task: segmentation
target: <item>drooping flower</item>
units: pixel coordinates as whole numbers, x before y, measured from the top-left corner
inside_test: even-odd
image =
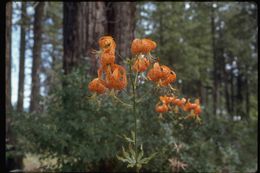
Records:
[[[188,119],[192,119],[193,118],[200,121],[200,117],[199,117],[202,111],[200,106],[200,102],[199,99],[196,99],[194,103],[190,104],[192,103],[188,103],[188,105],[185,105],[190,112],[190,114],[184,118]]]
[[[150,63],[148,59],[144,57],[138,57],[134,63],[132,67],[133,69],[133,71],[138,72],[143,72],[149,67]]]
[[[189,111],[195,108],[196,106],[196,104],[194,103],[190,103],[189,99],[186,104],[183,106],[183,110],[185,111]]]
[[[103,51],[108,52],[113,51],[114,48],[115,50],[116,44],[114,40],[111,36],[104,36],[100,38],[98,42],[99,42],[99,46]]]
[[[169,109],[167,105],[166,104],[158,105],[161,103],[157,103],[156,106],[155,111],[156,109],[156,112],[160,113],[164,113],[168,111]]]
[[[157,45],[156,44],[155,42],[149,39],[142,39],[143,49],[142,51],[145,53],[147,53],[155,49]]]
[[[106,68],[107,65],[113,65],[115,61],[115,55],[111,52],[102,52],[101,56],[100,57],[100,63],[102,67],[102,68]]]
[[[200,102],[199,99],[196,99],[195,101],[196,107],[194,109],[194,113],[199,116],[202,111],[200,106]]]
[[[174,82],[175,82],[176,78],[176,75],[174,71],[173,71],[168,67],[164,65],[161,66],[162,72],[162,76],[160,82],[159,80],[159,85],[162,86],[166,86],[171,83]]]
[[[88,88],[91,92],[95,92],[99,94],[103,94],[106,90],[105,82],[102,80],[98,78],[93,79],[90,83],[89,82]]]
[[[117,90],[121,90],[126,87],[127,83],[126,71],[124,67],[117,64],[115,64],[111,66],[108,67],[111,67],[106,70],[106,78],[105,83],[106,81],[106,87],[110,89],[112,89],[112,88]]]
[[[161,67],[157,61],[156,63],[154,63],[152,70],[151,68],[147,75],[148,79],[153,81],[157,83],[161,86],[166,86],[175,81],[176,79],[176,74],[168,67],[164,65],[161,65]]]
[[[131,46],[131,50],[132,54],[147,53],[148,53],[156,48],[156,43],[153,41],[149,39],[134,39]]]
[[[147,77],[148,79],[153,81],[155,82],[159,81],[159,80],[162,76],[163,75],[162,70],[160,67],[159,63],[157,61],[155,64],[154,62],[153,68],[149,70],[148,74],[147,72]]]
[[[142,40],[140,39],[134,39],[131,46],[131,50],[132,54],[136,54],[141,53],[143,49]]]
[[[170,104],[174,99],[174,97],[168,96],[160,96],[159,98],[162,103],[166,104]]]

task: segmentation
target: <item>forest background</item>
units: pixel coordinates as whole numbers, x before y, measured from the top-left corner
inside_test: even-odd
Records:
[[[98,61],[91,53],[92,48],[98,50],[98,39],[104,35],[112,35],[117,45],[117,63],[123,63],[126,58],[131,56],[130,48],[133,38],[152,38],[158,45],[153,55],[160,58],[160,62],[174,69],[177,75],[177,80],[173,85],[181,92],[183,97],[200,98],[202,109],[202,125],[189,124],[185,130],[178,121],[167,118],[163,121],[159,120],[154,108],[160,93],[155,93],[145,96],[147,101],[137,106],[139,118],[138,131],[140,141],[144,147],[145,153],[160,152],[160,154],[143,167],[141,171],[147,171],[162,172],[171,170],[169,159],[177,156],[189,166],[182,172],[254,172],[257,168],[258,79],[258,40],[257,5],[249,2],[104,2],[24,2],[7,2],[6,9],[6,165],[11,169],[22,169],[22,164],[29,154],[34,154],[44,160],[54,159],[55,161],[41,165],[41,170],[50,171],[109,171],[132,170],[115,158],[124,142],[118,135],[129,134],[134,121],[130,110],[108,97],[103,96],[97,101],[93,101],[85,97],[91,95],[87,88],[88,83],[97,75]],[[145,82],[137,94],[143,95],[151,86]],[[179,154],[174,147],[175,143],[182,144],[183,148]],[[124,98],[124,94],[120,92],[119,96]]]

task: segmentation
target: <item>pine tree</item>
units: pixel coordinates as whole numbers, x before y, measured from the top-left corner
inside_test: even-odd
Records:
[[[24,80],[25,76],[24,71],[25,61],[26,43],[26,37],[27,19],[26,7],[27,3],[26,2],[22,2],[21,13],[21,21],[20,28],[21,26],[20,41],[20,54],[19,71],[19,80],[18,93],[18,97],[17,110],[18,112],[22,112],[23,110],[24,90]]]
[[[40,72],[41,58],[42,38],[42,34],[43,26],[42,26],[44,14],[44,7],[45,3],[43,2],[39,2],[36,7],[35,9],[34,22],[34,27],[33,31],[34,35],[33,56],[32,75],[32,81],[31,86],[32,84],[31,91],[30,108],[30,112],[36,111],[37,113],[39,110],[40,88],[40,75],[39,77]]]

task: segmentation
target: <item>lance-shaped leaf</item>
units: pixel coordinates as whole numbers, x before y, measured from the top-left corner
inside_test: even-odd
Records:
[[[142,164],[146,164],[153,158],[154,158],[157,153],[154,153],[152,154],[148,157],[141,159],[140,162]]]
[[[142,158],[144,153],[143,152],[143,147],[141,143],[140,149],[141,151],[138,155],[137,159],[137,163],[139,163]]]

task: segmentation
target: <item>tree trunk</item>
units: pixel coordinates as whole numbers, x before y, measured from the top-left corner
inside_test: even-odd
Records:
[[[20,42],[20,55],[19,72],[18,96],[17,111],[19,112],[23,112],[23,108],[24,92],[24,76],[25,78],[24,71],[25,56],[26,46],[26,29],[27,25],[26,12],[26,2],[22,2],[21,13],[21,25]]]
[[[135,17],[136,10],[136,6],[135,2],[113,2],[115,18],[115,22],[111,29],[109,27],[109,30],[115,29],[110,34],[114,37],[117,44],[116,51],[120,56],[117,56],[116,62],[119,63],[123,60],[121,57],[130,57],[131,55],[130,49],[132,40],[134,39],[134,33],[136,20]],[[107,18],[108,22],[111,19]]]
[[[11,120],[12,122],[11,115],[12,108],[11,99],[11,40],[12,20],[12,2],[7,2],[6,5],[6,55],[5,53],[6,59],[6,85],[5,83],[6,91],[6,133],[6,137],[5,141],[8,146],[13,146],[10,148],[6,148],[6,152],[10,152],[11,151],[15,153],[15,154],[7,158],[5,164],[6,168],[8,172],[15,169],[21,169],[22,167],[22,157],[16,155],[16,148],[15,146],[17,142],[11,127]]]
[[[63,20],[64,52],[63,67],[65,74],[70,73],[74,67],[76,67],[81,63],[83,58],[87,56],[90,58],[92,65],[96,66],[96,60],[90,52],[91,48],[96,49],[98,48],[98,38],[105,34],[105,25],[106,20],[105,15],[105,2],[65,2],[63,8],[64,17]]]
[[[34,27],[33,31],[34,35],[33,56],[32,74],[31,75],[32,77],[31,90],[30,108],[30,112],[36,111],[38,112],[39,105],[40,87],[40,80],[39,76],[40,72],[41,54],[42,41],[43,23],[42,25],[44,14],[44,2],[38,2],[40,3],[36,6],[34,18]]]
[[[74,3],[70,2],[65,2],[63,8],[64,16],[63,20],[64,28],[63,32],[64,38],[64,52],[63,67],[65,74],[70,73],[73,68],[78,66],[82,61],[83,57],[90,57],[91,67],[92,67],[90,73],[96,74],[97,68],[97,61],[94,56],[90,53],[92,49],[98,49],[98,40],[101,36],[106,35],[111,35],[115,40],[117,44],[116,53],[121,55],[117,57],[116,62],[119,63],[123,59],[119,57],[121,56],[126,57],[130,57],[131,56],[130,52],[131,42],[134,38],[135,22],[135,15],[136,7],[135,3],[131,2],[78,2]]]
[[[230,84],[231,96],[231,108],[230,106],[231,110],[232,116],[234,116],[234,110],[236,109],[234,109],[236,98],[235,99],[234,86],[234,79],[233,68],[230,70],[232,70],[231,73],[231,84],[230,82],[231,86]]]
[[[225,70],[224,81],[225,92],[225,96],[226,108],[228,113],[231,113],[230,102],[230,95],[228,87],[229,89],[228,85],[229,87],[229,82],[228,77],[229,77],[227,72]]]
[[[217,65],[218,61],[217,63],[216,47],[215,42],[216,44],[215,35],[215,18],[214,13],[215,10],[212,4],[211,10],[212,8],[211,17],[211,26],[212,42],[213,64],[213,114],[216,115],[217,113],[218,97],[218,80]]]
[[[12,2],[8,2],[6,5],[6,50],[5,54],[6,58],[6,78],[5,88],[6,102],[6,111],[9,113],[12,107],[11,102],[11,38],[12,20]]]
[[[236,84],[237,91],[236,95],[237,101],[237,106],[236,104],[237,109],[237,113],[235,114],[242,116],[244,119],[245,117],[245,115],[243,109],[244,111],[243,107],[243,103],[244,97],[243,98],[244,88],[244,81],[242,75],[243,74],[239,74],[236,81],[237,81],[237,86]]]
[[[248,78],[247,77],[245,82],[246,94],[246,111],[248,119],[250,119],[250,86]]]

